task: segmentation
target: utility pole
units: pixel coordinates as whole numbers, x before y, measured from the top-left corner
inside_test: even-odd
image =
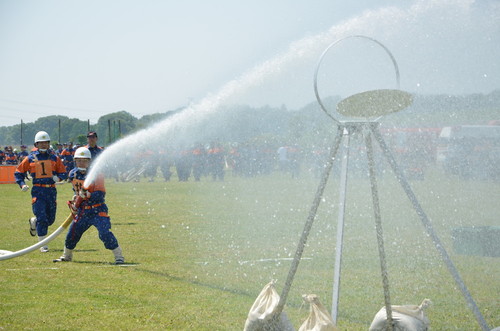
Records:
[[[112,142],[111,131],[111,121],[112,120],[108,119],[108,141],[110,146]]]

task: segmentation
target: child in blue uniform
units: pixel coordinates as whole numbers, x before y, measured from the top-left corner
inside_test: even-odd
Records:
[[[87,187],[83,187],[91,159],[91,153],[89,149],[85,147],[81,147],[76,150],[74,157],[76,167],[70,171],[69,178],[72,184],[75,195],[70,207],[74,215],[74,219],[70,226],[66,237],[64,251],[63,255],[58,259],[52,260],[55,262],[72,261],[73,251],[80,240],[84,232],[88,230],[91,226],[95,226],[98,230],[99,236],[105,247],[113,252],[116,264],[124,264],[124,259],[121,248],[115,236],[110,230],[111,226],[107,205],[105,203],[105,196],[104,177],[100,175]]]
[[[9,146],[5,148],[5,164],[8,165],[16,165],[18,164],[18,160],[17,156],[12,148],[12,146]]]
[[[20,163],[30,154],[26,151],[27,147],[26,145],[22,145],[20,146],[21,150],[18,154],[18,158],[19,162]]]
[[[73,144],[74,143],[70,142],[67,144],[67,148],[64,148],[60,154],[60,156],[66,168],[68,174],[74,167],[74,157],[75,149],[73,148]]]
[[[44,240],[48,232],[48,227],[54,223],[56,214],[57,191],[55,187],[55,183],[67,178],[65,168],[60,158],[50,151],[50,138],[46,131],[40,131],[35,136],[35,150],[28,155],[17,167],[14,175],[17,183],[23,192],[27,191],[29,187],[25,182],[26,175],[29,171],[33,181],[33,187],[31,191],[32,199],[32,209],[35,217],[30,218],[30,233],[33,237],[38,234],[39,241]],[[44,246],[40,248],[40,252],[48,252],[48,247]]]

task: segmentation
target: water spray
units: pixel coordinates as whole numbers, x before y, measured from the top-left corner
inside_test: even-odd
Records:
[[[337,319],[339,295],[340,291],[340,282],[346,190],[349,143],[349,136],[354,133],[361,133],[365,138],[365,144],[367,152],[370,182],[372,194],[377,238],[385,303],[387,330],[393,330],[395,326],[392,317],[392,309],[387,269],[377,185],[375,171],[372,141],[372,135],[381,148],[384,155],[390,164],[398,180],[420,218],[423,225],[441,256],[468,304],[482,330],[486,331],[490,329],[439,238],[434,230],[430,221],[420,205],[408,182],[396,162],[380,133],[378,119],[387,114],[400,111],[411,105],[413,98],[411,94],[399,90],[399,71],[396,60],[387,47],[375,39],[360,35],[356,35],[341,39],[331,44],[322,54],[318,63],[314,77],[314,88],[317,100],[323,110],[337,125],[337,133],[333,146],[302,234],[274,315],[277,319],[282,312],[299,263],[323,193],[337,152],[344,136],[346,137],[341,172],[339,212],[332,306],[332,320],[336,323]],[[385,50],[393,63],[396,75],[397,89],[375,90],[358,93],[344,99],[338,104],[336,109],[337,115],[329,111],[322,101],[318,91],[317,81],[318,71],[324,57],[332,47],[349,38],[360,38],[374,42]],[[271,324],[276,323],[275,319]]]

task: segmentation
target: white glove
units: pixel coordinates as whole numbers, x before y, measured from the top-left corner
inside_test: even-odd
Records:
[[[58,183],[60,180],[61,179],[57,176],[55,174],[52,178],[55,183]]]
[[[75,195],[74,194],[72,198],[69,202],[68,200],[68,205],[70,209],[72,214],[75,215],[77,214],[77,209],[75,205],[76,200],[77,196]]]
[[[77,214],[77,210],[78,211],[74,203],[70,203],[72,204],[69,204],[70,209],[72,214]]]
[[[21,188],[22,191],[25,192],[29,189],[29,186],[27,185],[23,185]]]
[[[79,192],[79,196],[84,199],[86,199],[90,198],[91,194],[91,193],[86,190],[82,189]]]

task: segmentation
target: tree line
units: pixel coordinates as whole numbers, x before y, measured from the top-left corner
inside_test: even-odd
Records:
[[[322,110],[317,102],[312,102],[297,110],[288,110],[284,105],[280,107],[263,106],[258,108],[245,105],[236,105],[226,106],[210,115],[209,119],[200,124],[197,132],[205,132],[205,138],[228,142],[245,142],[258,139],[281,141],[303,145],[321,145],[333,137],[336,125]],[[42,117],[33,122],[0,127],[0,146],[10,145],[17,146],[24,144],[30,145],[36,132],[43,130],[48,132],[54,142],[86,143],[86,132],[97,131],[99,138],[99,144],[105,146],[125,136],[159,122],[183,110],[178,109],[161,113],[157,113],[137,118],[125,111],[110,113],[99,118],[97,123],[92,124],[88,121],[60,115]],[[415,95],[413,104],[408,108],[398,113],[388,115],[380,120],[382,127],[441,127],[453,125],[476,124],[487,124],[492,121],[500,119],[500,90],[495,90],[488,94],[473,94],[456,96],[450,95]],[[333,114],[340,97],[336,96],[323,99],[323,103]]]
[[[41,130],[48,132],[53,142],[61,143],[70,142],[81,144],[86,143],[86,133],[89,131],[94,131],[98,133],[100,145],[108,145],[125,135],[129,134],[146,127],[155,121],[159,121],[171,115],[176,111],[146,115],[138,119],[131,114],[125,111],[121,111],[104,115],[99,118],[98,122],[92,124],[88,121],[61,115],[54,115],[38,118],[35,122],[25,123],[20,122],[19,124],[0,127],[0,146],[5,145],[9,145],[18,146],[22,144],[29,145],[33,144],[33,138],[36,133]]]

